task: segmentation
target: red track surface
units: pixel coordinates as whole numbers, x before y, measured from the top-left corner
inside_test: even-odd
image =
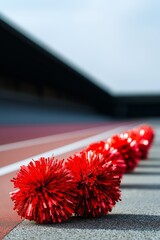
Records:
[[[59,133],[65,133],[69,135],[66,140],[61,139],[57,141],[53,138],[53,141],[45,144],[41,144],[24,147],[19,148],[17,142],[17,149],[10,150],[6,151],[0,151],[0,167],[8,165],[15,162],[50,150],[79,140],[102,132],[113,128],[123,124],[114,123],[116,124],[98,124],[64,125],[30,126],[23,126],[17,127],[19,126],[0,127],[0,143],[3,144],[14,142],[22,141],[23,140],[52,135]],[[9,180],[15,176],[16,172],[11,173],[0,177],[1,188],[0,201],[0,240],[10,231],[21,221],[22,221],[15,211],[13,211],[13,205],[9,197],[9,192],[13,190],[13,187]],[[70,132],[81,129],[87,129],[83,134],[76,135]],[[65,158],[74,153],[70,152],[57,157],[60,158]],[[97,126],[102,127],[101,130],[96,129]],[[91,128],[96,127],[94,128],[91,132]]]
[[[102,125],[102,126],[107,124],[104,123],[102,124],[94,123],[89,124],[91,123],[85,124],[86,123],[82,124],[55,124],[39,125],[15,126],[9,125],[11,126],[0,126],[0,144],[4,144],[14,142],[30,139],[35,138],[46,136],[49,136],[54,134],[65,133],[77,130],[86,129],[96,127]]]

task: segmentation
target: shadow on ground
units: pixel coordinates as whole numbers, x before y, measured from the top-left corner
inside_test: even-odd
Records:
[[[50,227],[68,229],[91,229],[118,230],[129,230],[146,231],[144,230],[153,231],[160,231],[160,216],[155,215],[147,215],[127,214],[108,214],[110,215],[104,217],[91,219],[86,219],[79,217],[73,217],[69,219],[69,221],[59,224],[53,224],[45,225],[45,227]]]
[[[144,190],[142,189],[147,190],[160,190],[160,184],[122,184],[121,187],[121,189],[129,189]]]
[[[160,172],[140,172],[139,170],[139,172],[125,173],[125,175],[142,175],[140,176],[144,175],[147,175],[160,176]]]
[[[148,165],[138,165],[138,168],[157,168],[155,169],[160,168],[160,164],[152,164]]]

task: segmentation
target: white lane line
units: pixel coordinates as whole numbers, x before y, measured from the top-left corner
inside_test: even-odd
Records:
[[[32,159],[36,160],[43,156],[44,157],[51,157],[52,155],[56,156],[73,151],[85,147],[93,142],[99,141],[107,138],[113,136],[111,135],[116,134],[122,132],[122,131],[130,129],[136,126],[138,124],[130,124],[130,125],[118,127],[115,128],[104,132],[100,134],[95,135],[84,139],[67,145],[54,149],[50,151],[45,152],[35,156],[30,157],[12,164],[8,165],[4,167],[0,168],[0,176],[2,176],[15,171],[18,170],[21,165],[27,165],[31,160]]]
[[[51,142],[55,142],[63,140],[61,139],[65,140],[78,136],[84,135],[85,133],[88,134],[93,134],[97,131],[105,131],[103,130],[107,128],[107,126],[100,126],[102,127],[98,127],[86,129],[74,131],[63,133],[58,134],[49,136],[32,139],[21,141],[16,142],[7,144],[0,145],[0,152],[5,151],[11,150],[18,149],[26,147],[33,146],[34,144],[34,146]]]

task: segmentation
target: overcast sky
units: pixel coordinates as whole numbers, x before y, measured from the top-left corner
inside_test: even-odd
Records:
[[[79,69],[86,74],[92,77],[98,84],[104,88],[109,88],[113,94],[144,93],[160,93],[160,0],[63,0],[59,1],[51,0],[29,0],[25,1],[19,0],[1,0],[0,7],[2,14],[7,17],[35,38],[62,56]]]

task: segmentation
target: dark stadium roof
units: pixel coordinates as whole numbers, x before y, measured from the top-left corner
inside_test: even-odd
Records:
[[[0,21],[1,51],[1,63],[0,61],[2,75],[8,78],[12,78],[17,82],[30,82],[36,84],[37,87],[41,92],[44,86],[46,86],[53,89],[56,95],[58,94],[63,96],[63,95],[75,101],[79,101],[86,104],[92,105],[96,108],[101,110],[106,111],[105,108],[107,108],[107,112],[110,113],[112,98],[110,94],[97,86],[91,81],[59,58],[40,46],[36,43],[27,37],[19,31],[14,27],[10,25],[3,20]]]
[[[98,112],[104,113],[109,115],[121,117],[154,116],[160,116],[160,96],[143,96],[127,96],[115,97],[110,94],[109,91],[104,90],[95,84],[89,77],[82,74],[55,54],[50,53],[49,51],[30,39],[16,27],[6,21],[1,19],[0,22],[0,33],[1,39],[0,50],[1,54],[0,65],[0,81],[5,78],[5,83],[13,81],[17,86],[27,83],[28,84],[35,85],[38,93],[43,95],[44,88],[47,88],[60,98],[64,98],[93,107]]]

